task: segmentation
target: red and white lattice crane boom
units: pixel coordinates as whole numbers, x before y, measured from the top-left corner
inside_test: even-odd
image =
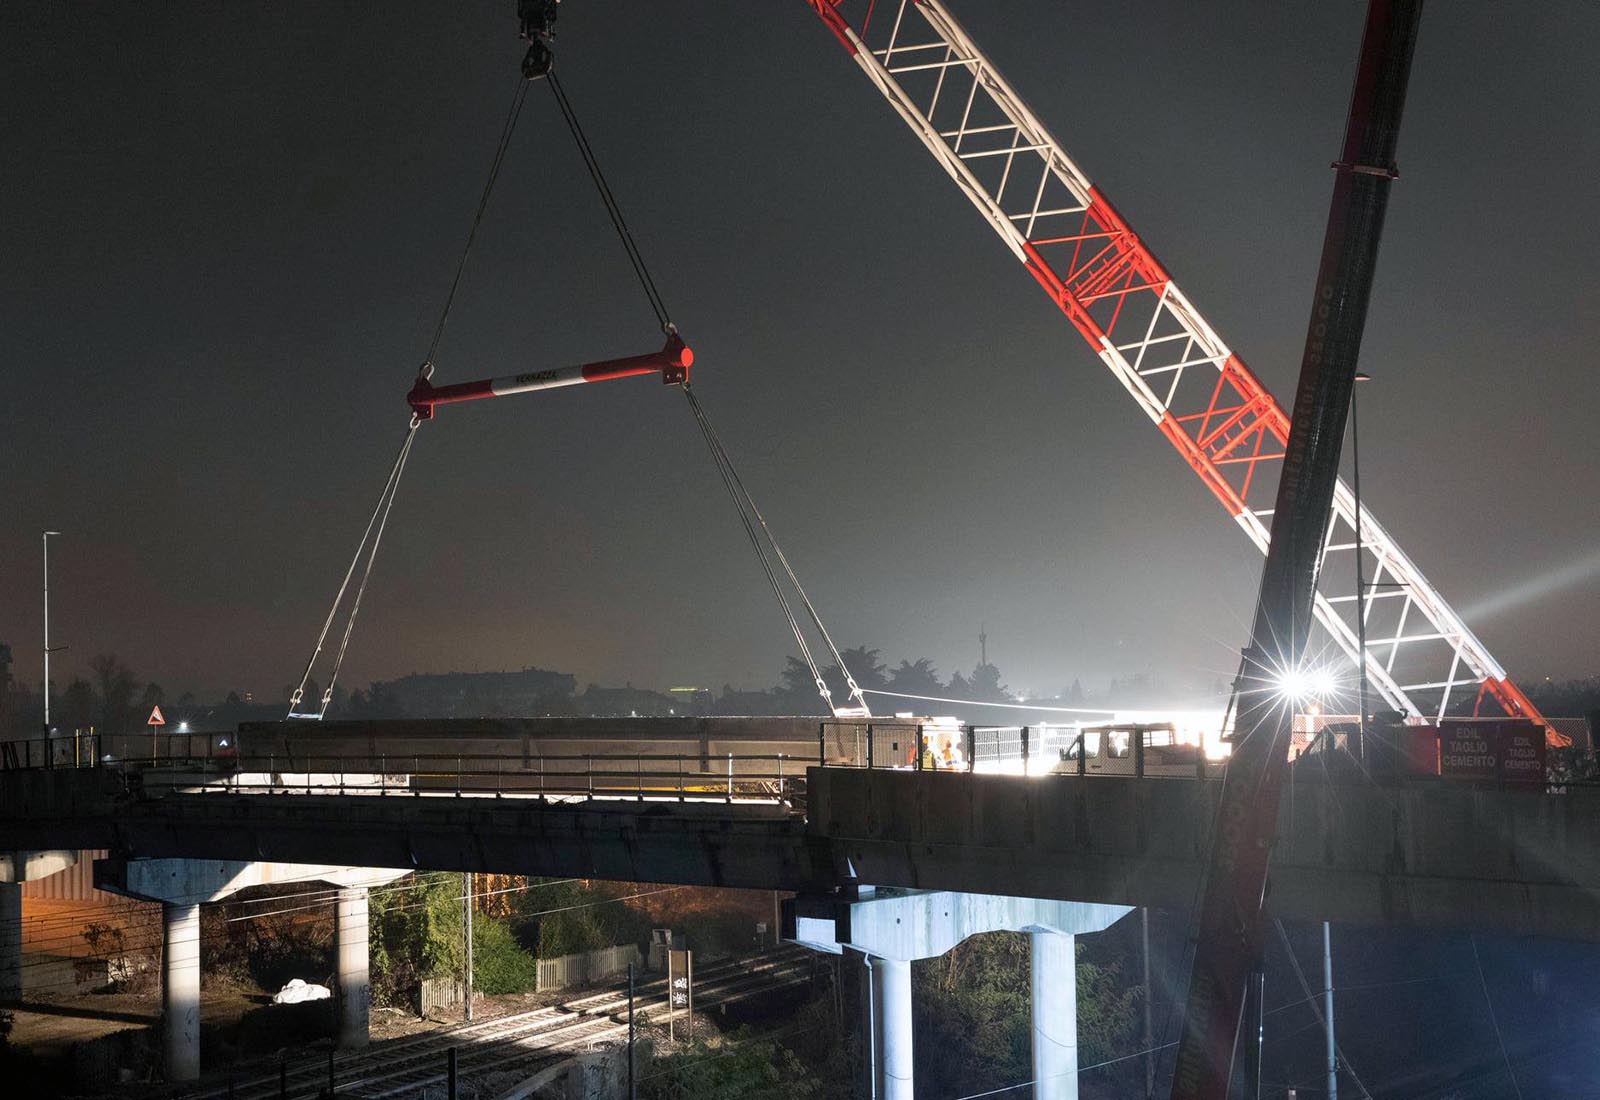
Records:
[[[1267,550],[1273,497],[1290,418],[1258,379],[1214,331],[1148,248],[938,0],[806,0],[863,72],[1243,531],[1260,553]],[[1363,504],[1357,542],[1356,498],[1343,479],[1335,489],[1325,555],[1362,554],[1367,598],[1359,601],[1354,580],[1342,591],[1338,581],[1355,570],[1324,568],[1314,615],[1330,641],[1354,666],[1360,659],[1355,616],[1364,616],[1369,683],[1392,708],[1414,718],[1439,718],[1469,693],[1495,701],[1509,716],[1543,719],[1522,691]],[[1567,740],[1545,726],[1553,743]]]

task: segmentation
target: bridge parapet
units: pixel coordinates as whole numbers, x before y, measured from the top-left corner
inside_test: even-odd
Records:
[[[809,772],[809,833],[824,838],[861,883],[1180,908],[1193,904],[1220,787],[1215,783],[1158,779],[946,775],[926,772],[823,768]],[[1600,941],[1600,787],[1569,787],[1562,793],[1481,790],[1441,781],[1375,786],[1301,781],[1283,798],[1267,906],[1282,918],[1492,928]]]

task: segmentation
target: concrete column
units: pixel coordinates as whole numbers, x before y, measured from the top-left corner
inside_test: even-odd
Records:
[[[874,1050],[876,1064],[877,1100],[913,1100],[914,1088],[911,976],[910,962],[870,957]]]
[[[344,887],[339,889],[336,912],[337,989],[339,1001],[339,1046],[346,1049],[359,1049],[368,1046],[370,1008],[368,891],[367,887]]]
[[[21,934],[21,884],[13,882],[0,882],[0,1003],[16,1003],[22,999]]]
[[[196,1080],[200,1073],[200,905],[163,902],[163,1030],[165,1079],[170,1082]]]
[[[1074,935],[1050,932],[1031,932],[1031,955],[1032,1060],[1035,1100],[1078,1100],[1077,998]]]

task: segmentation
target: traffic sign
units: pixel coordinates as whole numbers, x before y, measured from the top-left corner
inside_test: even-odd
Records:
[[[164,726],[166,722],[159,706],[159,704],[153,707],[146,724],[150,726]]]

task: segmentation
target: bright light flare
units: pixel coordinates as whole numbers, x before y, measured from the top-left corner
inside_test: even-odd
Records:
[[[1340,694],[1342,689],[1339,678],[1332,669],[1326,666],[1302,667],[1283,671],[1276,676],[1274,683],[1275,692],[1280,698],[1295,704],[1325,701]]]

